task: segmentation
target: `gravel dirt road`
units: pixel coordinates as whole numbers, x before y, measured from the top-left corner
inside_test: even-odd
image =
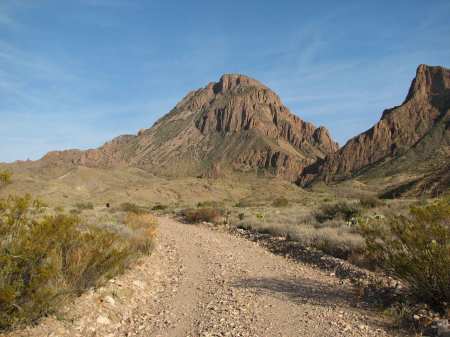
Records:
[[[192,337],[205,336],[262,337],[281,336],[285,337],[302,336],[308,337],[333,336],[405,336],[388,328],[388,322],[378,313],[361,307],[353,290],[348,284],[319,269],[274,255],[253,242],[202,226],[187,225],[163,216],[160,220],[159,236],[155,251],[150,257],[142,259],[136,266],[99,289],[87,293],[68,305],[60,315],[44,319],[39,325],[12,333],[7,336],[71,336],[88,337],[143,336]]]

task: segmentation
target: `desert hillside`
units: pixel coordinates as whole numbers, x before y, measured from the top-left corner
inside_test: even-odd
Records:
[[[356,178],[363,180],[374,180],[379,184],[385,185],[392,184],[391,189],[396,190],[399,195],[412,189],[417,194],[430,192],[436,195],[446,191],[449,187],[450,137],[450,70],[445,67],[420,65],[404,102],[399,106],[384,111],[379,122],[367,131],[351,139],[338,151],[318,161],[304,170],[298,180],[301,185],[305,186],[318,181],[324,181],[329,183]],[[395,181],[392,177],[399,177]]]
[[[331,138],[326,128],[318,128],[294,115],[283,105],[279,97],[271,90],[259,82],[243,75],[228,74],[222,76],[218,82],[209,83],[206,87],[190,92],[167,114],[160,119],[150,129],[142,129],[136,136],[130,135],[120,136],[97,149],[85,151],[72,150],[49,153],[33,166],[45,168],[82,166],[96,168],[136,167],[160,176],[217,176],[223,172],[238,171],[242,172],[259,171],[293,180],[305,166],[337,150],[338,146]]]

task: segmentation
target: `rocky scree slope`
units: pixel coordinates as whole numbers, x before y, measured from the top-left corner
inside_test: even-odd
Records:
[[[84,151],[74,150],[48,153],[41,161],[40,165],[49,166],[59,166],[76,165],[104,168],[122,166],[133,166],[158,174],[181,176],[188,175],[217,175],[226,170],[255,171],[260,170],[292,180],[296,179],[299,171],[317,160],[336,151],[339,147],[331,138],[327,129],[321,127],[317,128],[294,115],[283,105],[279,97],[271,90],[259,82],[246,76],[235,74],[222,75],[218,82],[209,84],[204,88],[191,92],[166,115],[156,122],[151,128],[142,130],[136,135],[121,136],[97,149]]]
[[[348,141],[340,150],[327,156],[304,169],[299,176],[298,183],[304,186],[308,186],[315,182],[322,181],[329,183],[336,182],[358,176],[367,177],[384,177],[396,174],[407,173],[415,177],[414,182],[408,181],[408,185],[420,185],[422,189],[443,189],[448,188],[449,176],[442,176],[450,162],[450,70],[439,66],[420,65],[404,102],[399,106],[384,111],[379,122],[370,129]]]

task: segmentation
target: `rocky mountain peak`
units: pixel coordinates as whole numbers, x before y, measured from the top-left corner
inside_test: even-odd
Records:
[[[441,106],[446,104],[450,96],[450,71],[444,67],[436,66],[430,66],[422,64],[417,67],[416,76],[411,85],[405,101],[406,102],[412,99],[429,99],[433,103]]]
[[[348,141],[339,151],[330,155],[324,160],[320,160],[304,170],[300,176],[299,183],[303,185],[307,185],[316,180],[337,181],[350,178],[360,174],[365,174],[369,170],[386,163],[401,157],[414,148],[418,148],[419,144],[424,148],[428,148],[429,154],[441,145],[443,153],[450,153],[445,144],[450,141],[450,130],[448,122],[450,114],[450,70],[439,66],[420,65],[417,69],[415,77],[412,82],[406,99],[401,105],[384,111],[380,120],[373,127]],[[424,157],[426,153],[419,153],[414,157],[419,158]]]
[[[338,146],[331,138],[328,131],[322,127],[318,128],[293,114],[285,107],[277,94],[255,79],[239,74],[224,74],[217,82],[213,82],[204,87],[189,93],[167,114],[158,120],[151,128],[140,131],[137,136],[120,137],[95,150],[65,154],[61,156],[51,156],[61,163],[67,161],[73,164],[96,167],[131,166],[140,168],[159,174],[210,176],[205,170],[220,167],[221,171],[234,170],[244,171],[255,170],[264,170],[291,180],[295,180],[300,170],[305,166],[337,150]]]
[[[267,89],[263,84],[256,80],[247,76],[239,74],[225,74],[221,76],[219,81],[215,83],[212,83],[212,87],[215,94],[224,93],[235,90],[240,87],[252,87],[263,88]]]

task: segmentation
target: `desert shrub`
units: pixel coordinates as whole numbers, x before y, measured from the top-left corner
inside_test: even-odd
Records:
[[[81,210],[77,208],[72,208],[74,209],[70,209],[69,213],[72,215],[78,215],[82,214],[82,210]]]
[[[384,202],[378,198],[374,196],[367,196],[360,198],[359,203],[360,201],[360,205],[364,208],[372,208],[379,207],[384,205]]]
[[[445,199],[424,207],[411,207],[409,216],[397,216],[390,219],[384,224],[377,222],[372,222],[362,226],[361,231],[365,238],[370,258],[374,261],[379,261],[381,266],[394,275],[408,283],[412,294],[419,300],[439,308],[443,309],[444,303],[450,303],[450,199]]]
[[[284,197],[280,197],[280,198],[275,199],[272,204],[275,207],[287,207],[289,205],[289,201],[285,198]]]
[[[165,210],[169,207],[167,205],[159,204],[158,204],[154,206],[153,205],[152,210],[156,211],[161,210]]]
[[[112,231],[92,226],[83,226],[77,216],[63,214],[47,215],[39,203],[28,196],[23,197],[11,197],[0,201],[0,329],[7,329],[14,326],[32,322],[45,315],[56,310],[63,300],[72,295],[79,294],[84,290],[98,284],[122,271],[134,257],[140,254],[139,247],[131,240]]]
[[[59,213],[63,213],[65,210],[63,206],[57,206],[55,207],[54,208],[55,212]]]
[[[128,202],[124,202],[126,203],[122,203],[119,207],[121,211],[129,213],[141,214],[146,213],[148,212],[147,208]]]
[[[94,204],[91,202],[79,202],[75,204],[76,209],[81,210],[79,211],[86,210],[93,210],[94,208]]]
[[[150,253],[153,248],[154,239],[156,235],[157,231],[157,219],[152,215],[148,213],[144,214],[128,213],[124,221],[125,225],[132,230],[131,235],[127,238],[132,242],[133,246],[141,252],[146,254]]]
[[[353,218],[361,215],[361,209],[360,205],[346,202],[339,202],[335,204],[326,204],[321,207],[318,212],[315,213],[315,217],[317,221],[321,222],[325,222],[325,221],[339,218],[347,221]]]
[[[246,200],[241,200],[235,204],[234,207],[241,208],[251,207],[252,205],[252,203],[250,201]]]
[[[202,201],[197,203],[197,208],[218,208],[222,206],[223,204],[221,202],[215,201]]]
[[[190,223],[208,222],[212,222],[213,223],[217,222],[222,213],[219,209],[213,208],[199,208],[195,209],[189,208],[191,209],[186,209],[181,211],[180,214],[184,219],[186,221]]]
[[[12,173],[8,171],[0,171],[0,187],[11,183]]]
[[[301,243],[304,247],[312,247],[320,250],[329,255],[343,259],[347,259],[351,256],[360,254],[364,251],[365,247],[364,239],[358,234],[350,232],[345,228],[326,227],[318,228],[311,226],[305,225],[303,226],[299,226],[290,232],[290,237],[294,240]]]

